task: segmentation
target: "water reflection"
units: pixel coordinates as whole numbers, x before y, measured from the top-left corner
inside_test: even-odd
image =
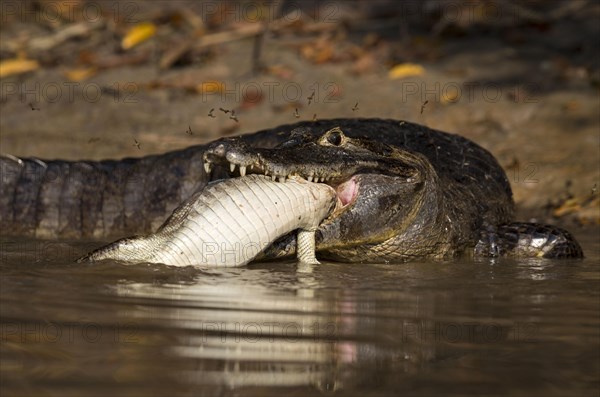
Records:
[[[245,386],[313,386],[332,391],[341,385],[340,367],[358,360],[356,341],[344,340],[344,335],[357,335],[356,302],[345,299],[342,291],[323,299],[315,288],[322,287],[317,279],[302,273],[287,273],[286,288],[282,288],[282,274],[264,269],[245,271],[234,269],[203,275],[195,285],[157,285],[138,283],[122,283],[115,287],[116,294],[123,298],[143,302],[148,309],[129,314],[132,321],[148,325],[164,325],[186,331],[170,347],[170,353],[193,363],[194,370],[184,370],[180,375],[192,383],[227,385],[230,389]]]
[[[17,251],[4,250],[0,288],[2,392],[18,394],[125,395],[280,395],[284,393],[312,396],[318,391],[337,391],[347,394],[377,395],[403,392],[408,395],[482,394],[494,389],[499,393],[561,395],[567,390],[589,395],[597,386],[600,320],[597,251],[589,250],[585,261],[449,261],[445,263],[411,263],[400,265],[369,265],[330,263],[298,269],[294,262],[259,264],[240,269],[204,270],[158,266],[124,266],[108,262],[93,266],[83,266],[56,258],[44,261],[25,244]]]

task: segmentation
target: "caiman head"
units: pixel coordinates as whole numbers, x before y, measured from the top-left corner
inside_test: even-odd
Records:
[[[260,173],[284,183],[289,176],[299,176],[312,182],[329,184],[337,191],[338,204],[331,216],[322,222],[316,234],[317,250],[322,257],[350,261],[376,261],[384,255],[390,260],[390,250],[398,251],[398,257],[402,257],[399,247],[404,239],[410,239],[417,229],[422,229],[436,211],[431,209],[437,205],[437,186],[436,175],[428,160],[422,154],[412,153],[368,138],[350,138],[339,128],[333,128],[320,135],[308,129],[299,128],[292,131],[288,140],[274,148],[254,148],[247,145],[239,138],[225,138],[213,143],[204,154],[205,168],[208,173],[216,166],[226,170],[230,177],[243,177],[249,173]],[[266,252],[267,257],[277,257],[293,253],[295,246],[295,237],[293,233],[276,241]],[[410,256],[410,241],[408,241],[406,254]]]

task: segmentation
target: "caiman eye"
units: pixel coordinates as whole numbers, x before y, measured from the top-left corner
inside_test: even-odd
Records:
[[[327,139],[329,143],[333,144],[331,145],[339,146],[342,142],[342,136],[340,132],[335,131],[330,134]]]
[[[323,145],[341,146],[346,141],[345,136],[339,127],[336,127],[326,132],[320,139],[320,144]]]

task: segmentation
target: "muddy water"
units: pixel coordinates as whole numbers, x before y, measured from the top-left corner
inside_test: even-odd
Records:
[[[459,260],[442,263],[410,263],[399,265],[369,265],[325,263],[318,267],[298,269],[294,262],[257,264],[238,269],[202,271],[188,268],[176,269],[159,266],[122,266],[112,263],[81,267],[69,260],[95,244],[3,240],[1,270],[1,363],[3,395],[119,396],[216,395],[307,396],[329,391],[345,395],[533,395],[556,396],[597,394],[599,385],[600,276],[598,235],[593,233],[581,236],[588,259],[564,261]]]

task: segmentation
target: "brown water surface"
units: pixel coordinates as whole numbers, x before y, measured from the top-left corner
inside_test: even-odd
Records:
[[[232,395],[309,396],[327,392],[342,395],[378,396],[400,394],[408,396],[457,395],[574,396],[597,395],[599,386],[600,275],[598,235],[580,235],[588,258],[581,260],[458,260],[441,263],[369,264],[324,263],[313,268],[298,269],[295,262],[255,264],[245,268],[204,270],[150,265],[125,266],[114,263],[82,266],[69,260],[90,247],[90,243],[3,239],[1,254],[1,366],[3,395],[118,396]]]

